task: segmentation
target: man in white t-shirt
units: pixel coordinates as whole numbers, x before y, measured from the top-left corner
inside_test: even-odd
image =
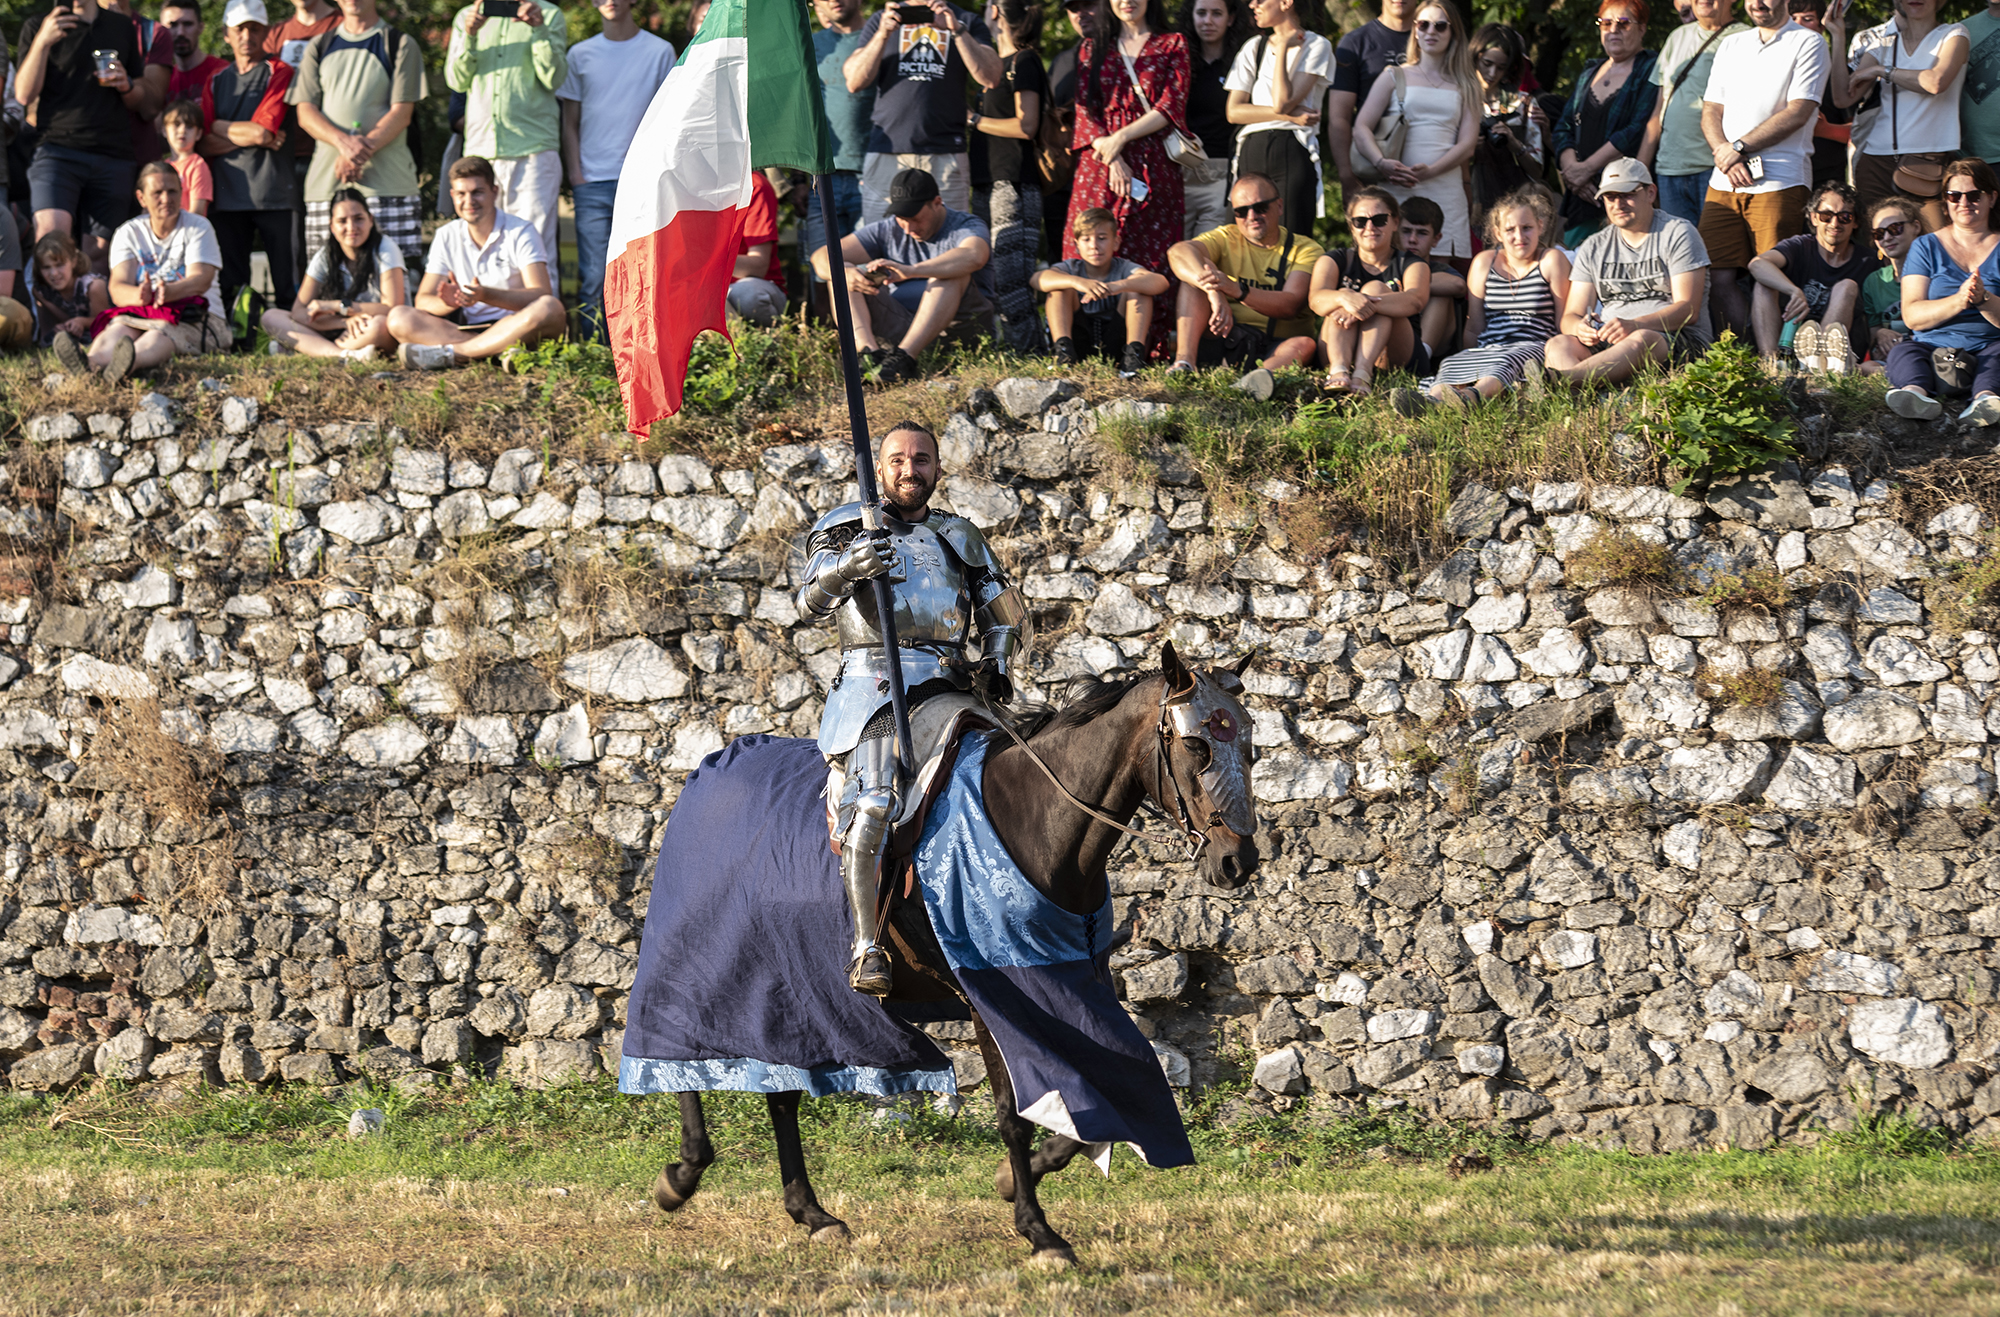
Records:
[[[388,331],[400,343],[399,359],[404,369],[445,369],[473,360],[490,358],[567,330],[567,313],[551,286],[546,253],[534,225],[500,210],[493,165],[481,156],[465,156],[449,168],[449,191],[458,219],[441,227],[433,240],[414,306],[394,306],[388,316]]]
[[[1805,230],[1804,207],[1811,186],[1812,134],[1829,76],[1831,58],[1825,39],[1790,19],[1785,0],[1747,0],[1746,11],[1753,30],[1724,37],[1718,44],[1703,98],[1702,129],[1715,161],[1704,203],[1699,232],[1713,263],[1711,283],[1716,318],[1740,337],[1747,333],[1749,300],[1741,278],[1752,258]]]
[[[579,336],[586,340],[605,338],[602,292],[617,185],[625,155],[654,96],[676,61],[674,45],[640,28],[631,16],[632,0],[603,0],[595,6],[603,21],[603,32],[571,46],[567,60],[567,75],[557,94],[561,120],[561,151],[573,197],[580,281]]]
[[[232,341],[215,283],[222,252],[208,220],[181,209],[181,179],[171,163],[156,160],[139,170],[137,197],[144,213],[118,227],[111,240],[109,292],[113,307],[132,309],[113,320],[91,342],[87,356],[75,338],[60,331],[52,344],[64,370],[77,375],[100,370],[108,383],[118,384],[133,373],[161,365],[176,355],[226,351]]]

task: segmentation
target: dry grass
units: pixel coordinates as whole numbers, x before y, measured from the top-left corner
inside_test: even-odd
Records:
[[[162,707],[156,696],[110,702],[98,715],[98,732],[89,746],[88,761],[96,780],[141,800],[149,813],[182,824],[207,820],[215,814],[213,795],[220,784],[221,756],[205,744],[187,745],[169,734],[162,725]]]
[[[1703,596],[1703,602],[1720,612],[1742,609],[1774,614],[1791,603],[1792,589],[1784,574],[1774,569],[1753,569],[1741,575],[1725,574],[1717,576]]]
[[[1783,694],[1784,677],[1782,672],[1751,667],[1734,673],[1720,674],[1705,669],[1698,678],[1715,693],[1713,697],[1730,706],[1751,708],[1768,707],[1777,703]]]
[[[1583,589],[1597,589],[1617,586],[1637,589],[1655,594],[1673,590],[1680,582],[1682,574],[1669,546],[1652,543],[1623,528],[1609,528],[1600,531],[1585,545],[1569,554],[1565,564],[1570,582]]]

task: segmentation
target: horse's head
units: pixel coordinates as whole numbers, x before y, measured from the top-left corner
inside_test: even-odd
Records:
[[[1165,684],[1162,700],[1160,732],[1175,801],[1160,800],[1161,807],[1180,813],[1180,820],[1200,835],[1203,844],[1196,858],[1198,870],[1207,882],[1223,888],[1239,888],[1255,874],[1260,859],[1254,840],[1256,821],[1250,778],[1253,756],[1248,715],[1238,697],[1243,689],[1240,673],[1248,659],[1236,669],[1214,668],[1198,672],[1183,664],[1170,642],[1163,649],[1162,668]]]

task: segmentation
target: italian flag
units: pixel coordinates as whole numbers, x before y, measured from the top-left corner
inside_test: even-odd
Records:
[[[653,421],[678,412],[693,341],[705,329],[726,333],[725,298],[740,245],[743,212],[750,202],[752,171],[769,165],[823,174],[832,167],[821,85],[811,53],[804,0],[715,0],[698,33],[657,92],[626,155],[616,197],[603,301],[630,431],[643,437]]]

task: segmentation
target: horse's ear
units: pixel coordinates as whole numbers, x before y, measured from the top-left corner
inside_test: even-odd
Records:
[[[1236,664],[1228,669],[1235,673],[1239,678],[1246,674],[1255,657],[1255,649],[1245,653]]]
[[[1170,639],[1164,644],[1161,659],[1163,676],[1169,693],[1178,692],[1192,685],[1194,681],[1193,675],[1181,660]]]

